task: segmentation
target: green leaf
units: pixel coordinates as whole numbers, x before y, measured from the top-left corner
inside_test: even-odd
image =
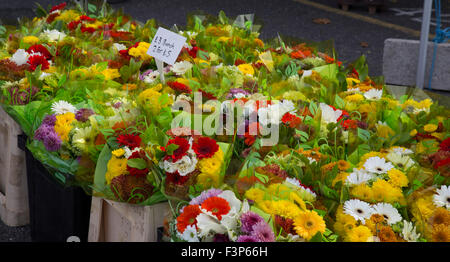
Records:
[[[128,166],[132,168],[143,169],[147,168],[147,163],[144,159],[140,158],[136,158],[132,159],[128,159],[127,164]]]
[[[369,131],[359,128],[357,128],[357,133],[359,138],[365,142],[366,142],[370,139],[371,135]]]
[[[345,106],[345,101],[338,95],[336,95],[335,98],[335,102],[337,107],[341,109],[343,109]]]
[[[168,155],[172,155],[175,150],[178,149],[179,145],[173,144],[171,144],[166,147],[166,152]]]
[[[94,175],[94,187],[100,189],[101,189],[105,186],[106,182],[105,173],[106,175],[107,169],[107,165],[112,156],[111,151],[108,145],[105,145],[102,150],[97,161],[97,163]]]
[[[322,234],[319,232],[313,236],[309,241],[310,242],[322,242]]]

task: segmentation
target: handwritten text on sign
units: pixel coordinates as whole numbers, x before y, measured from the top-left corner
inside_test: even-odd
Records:
[[[180,35],[173,32],[160,27],[157,31],[151,43],[150,47],[147,52],[148,55],[152,56],[157,59],[166,63],[172,65],[174,64],[183,46],[186,41],[186,38]]]

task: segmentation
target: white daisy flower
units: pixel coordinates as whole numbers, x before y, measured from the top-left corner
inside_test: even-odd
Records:
[[[43,36],[47,38],[51,41],[59,41],[66,37],[66,34],[55,29],[51,30],[46,29],[42,34],[43,34]]]
[[[417,241],[420,237],[420,233],[416,233],[416,228],[413,224],[412,222],[409,222],[405,220],[403,222],[404,226],[402,230],[401,235],[403,239],[409,242],[417,242]]]
[[[127,47],[123,44],[118,43],[114,43],[113,45],[115,49],[119,52],[119,51],[127,49]]]
[[[173,65],[170,70],[176,74],[179,75],[181,75],[185,73],[192,68],[193,65],[190,62],[186,61],[180,61],[182,62],[178,62]]]
[[[154,71],[150,73],[146,75],[145,74],[143,81],[146,83],[150,84],[157,80],[158,79],[160,75],[159,71]]]
[[[344,213],[350,215],[356,219],[356,220],[360,220],[362,224],[365,224],[365,220],[370,218],[374,211],[372,207],[366,202],[362,201],[358,199],[351,199],[353,200],[349,200],[344,203]]]
[[[386,160],[377,156],[373,157],[368,158],[364,164],[364,169],[369,172],[379,174],[384,174],[386,173],[394,167],[391,162],[386,162]]]
[[[181,159],[174,163],[173,164],[178,172],[180,176],[185,176],[194,171],[196,167],[197,162],[198,162],[197,158],[193,155],[189,156],[190,155],[186,155],[181,158]]]
[[[56,114],[59,115],[64,114],[70,112],[75,114],[76,110],[76,108],[71,104],[63,100],[59,100],[61,101],[54,102],[51,107],[52,111]]]
[[[408,155],[413,153],[413,151],[409,149],[402,147],[396,146],[389,149],[389,151],[390,153],[394,153],[402,155]]]
[[[382,96],[383,92],[382,88],[381,90],[375,89],[374,88],[364,93],[364,97],[367,99],[372,100],[379,100]]]
[[[184,234],[179,234],[179,237],[183,240],[184,240],[188,242],[200,242],[198,236],[197,230],[195,226],[196,225],[190,225],[186,227],[183,233]]]
[[[441,207],[445,207],[446,209],[450,209],[450,186],[442,185],[441,188],[436,190],[437,195],[436,193],[433,197],[433,202],[436,206]]]
[[[394,153],[393,152],[386,155],[386,157],[387,159],[398,167],[402,169],[407,169],[414,165],[414,161],[408,156],[395,153]]]
[[[334,110],[333,108],[326,104],[322,103],[320,103],[320,107],[322,114],[322,120],[326,123],[337,123],[337,119],[342,115],[342,111],[338,109],[339,110]]]
[[[23,49],[18,49],[12,56],[9,60],[13,62],[19,66],[26,64],[28,60],[29,56],[29,54]]]
[[[375,178],[376,176],[373,174],[368,172],[363,169],[360,169],[354,168],[352,173],[349,174],[349,176],[347,176],[346,181],[347,185],[352,186],[357,185],[364,184],[369,181]]]
[[[402,220],[402,218],[397,209],[392,206],[391,204],[387,203],[379,203],[373,206],[374,212],[374,214],[378,214],[383,216],[387,223],[390,225],[396,224]]]

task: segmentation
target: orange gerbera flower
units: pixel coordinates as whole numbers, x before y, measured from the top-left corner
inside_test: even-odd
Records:
[[[225,199],[218,197],[210,197],[202,203],[201,207],[206,210],[211,212],[214,216],[215,215],[220,221],[223,215],[227,214],[230,210],[231,209],[229,204]]]
[[[183,213],[180,214],[177,218],[177,227],[178,231],[182,234],[188,225],[196,225],[197,223],[196,217],[201,213],[201,211],[198,205],[188,205],[183,209]]]

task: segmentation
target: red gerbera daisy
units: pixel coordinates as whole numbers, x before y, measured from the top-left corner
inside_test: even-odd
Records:
[[[217,100],[217,98],[213,95],[210,93],[206,92],[201,89],[198,89],[198,91],[202,93],[202,97],[203,96],[208,100]]]
[[[190,176],[189,175],[183,176],[179,175],[178,171],[171,173],[166,172],[166,182],[171,184],[178,185],[183,185],[188,181]]]
[[[178,82],[177,82],[170,81],[166,83],[174,90],[180,93],[188,93],[190,94],[192,90],[186,85]]]
[[[211,157],[218,151],[219,147],[216,141],[215,140],[208,137],[201,137],[197,139],[197,140],[193,145],[193,149],[199,159],[205,158],[209,158]]]
[[[30,66],[29,69],[31,71],[35,71],[38,66],[41,65],[41,70],[45,70],[49,68],[49,63],[46,58],[42,55],[33,55],[31,56],[30,56],[27,62]]]
[[[448,138],[444,140],[440,143],[440,150],[445,151],[450,151],[450,138]]]
[[[124,134],[117,136],[117,142],[122,146],[126,146],[130,148],[131,149],[133,149],[140,146],[141,142],[141,137],[140,139],[139,135],[129,134]]]
[[[284,114],[281,120],[284,124],[290,126],[288,127],[294,128],[298,126],[301,122],[301,119],[295,115],[290,113],[285,113],[287,114]]]
[[[42,45],[38,44],[30,46],[27,50],[27,52],[31,54],[32,53],[41,53],[47,60],[50,59],[51,59],[52,55],[50,53],[47,49],[47,48]]]
[[[187,226],[194,225],[196,226],[197,222],[196,218],[201,212],[201,211],[198,205],[187,205],[189,206],[184,207],[183,211],[177,218],[177,230],[182,234],[185,230]]]
[[[168,146],[172,144],[178,145],[178,148],[174,150],[172,154],[166,156],[166,160],[168,159],[172,159],[173,163],[177,161],[187,154],[188,149],[189,151],[190,146],[189,141],[184,138],[180,137],[176,137],[173,139],[169,140],[165,148],[162,148],[164,152]]]
[[[204,209],[210,212],[214,215],[221,221],[222,215],[227,215],[231,208],[228,202],[224,199],[220,197],[210,197],[203,202],[201,206],[203,210]]]
[[[82,23],[80,20],[75,20],[77,21],[71,21],[70,24],[69,22],[67,26],[69,30],[75,30],[78,26],[78,25]]]
[[[147,175],[149,171],[148,168],[140,169],[134,168],[127,165],[127,171],[131,174],[129,175],[140,176],[145,176]],[[134,159],[141,158],[145,158],[145,154],[144,153],[139,151],[136,151],[132,153],[132,155],[127,159]]]

